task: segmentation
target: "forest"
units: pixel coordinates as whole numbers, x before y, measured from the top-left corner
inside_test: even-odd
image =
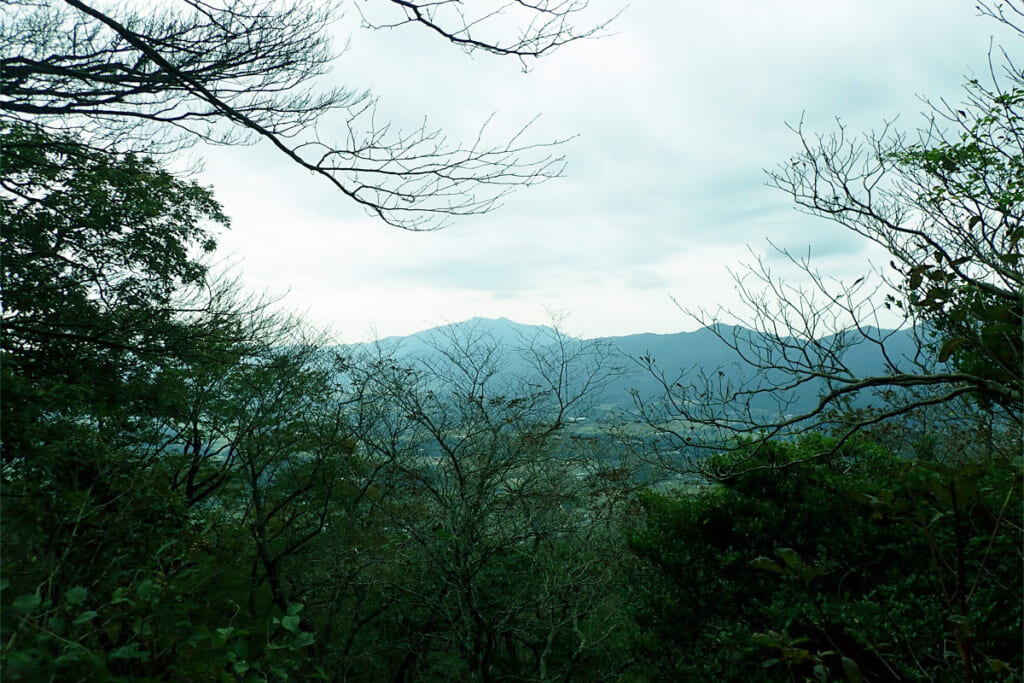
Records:
[[[217,261],[217,237],[232,223],[213,193],[172,163],[190,144],[262,142],[390,227],[420,231],[493,209],[509,189],[558,177],[560,160],[548,147],[513,140],[490,147],[439,141],[428,128],[397,138],[365,117],[365,94],[313,84],[332,59],[322,28],[335,7],[325,4],[187,0],[108,12],[97,3],[18,0],[2,10],[0,65],[0,285],[3,297],[0,528],[0,675],[10,681],[620,681],[1021,681],[1024,670],[1024,424],[1024,75],[1009,44],[993,56],[991,79],[964,82],[962,102],[935,104],[918,131],[819,135],[796,130],[797,153],[769,174],[769,183],[827,226],[882,246],[891,258],[882,288],[862,297],[857,282],[834,293],[818,275],[819,298],[796,296],[755,263],[734,324],[698,313],[704,347],[724,350],[699,367],[675,368],[650,346],[619,347],[567,335],[556,323],[510,339],[473,325],[441,328],[411,355],[384,344],[346,345],[239,284]],[[390,0],[405,23],[467,50],[526,60],[602,32],[604,25],[576,25],[582,0],[513,1],[522,29],[498,36],[446,0]],[[338,109],[353,115],[340,142],[302,143],[295,135]],[[980,4],[981,13],[1024,36],[1022,10],[1009,3]],[[870,312],[883,308],[902,317],[899,330],[875,327]]]

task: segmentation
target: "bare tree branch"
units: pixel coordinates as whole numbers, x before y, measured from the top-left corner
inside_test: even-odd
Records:
[[[221,144],[249,144],[264,139],[297,165],[327,180],[351,200],[390,225],[415,231],[442,228],[456,217],[489,212],[512,190],[560,176],[564,160],[550,150],[561,141],[537,144],[525,140],[529,123],[504,142],[490,142],[490,121],[484,122],[475,140],[454,144],[426,123],[408,132],[377,121],[377,99],[367,91],[321,87],[320,83],[338,56],[331,49],[327,27],[337,17],[337,3],[294,3],[248,0],[179,0],[174,5],[141,14],[125,8],[109,10],[83,0],[32,2],[23,0],[4,12],[0,32],[0,114],[3,118],[74,132],[88,144],[150,153],[175,151],[201,140]],[[466,25],[453,24],[444,3],[398,3],[420,23],[452,40],[471,40],[476,48],[517,56],[545,54],[568,42],[593,35],[605,24],[577,31],[570,22],[587,4],[577,1],[520,5],[525,25],[498,23],[500,29],[520,32],[510,44],[468,38],[484,19],[465,17]],[[342,139],[323,140],[316,127],[334,112],[344,117]],[[506,16],[501,8],[490,10],[485,18]]]
[[[588,8],[588,0],[540,0],[533,2],[522,0],[484,0],[469,4],[453,0],[387,0],[392,4],[402,9],[405,18],[397,22],[379,23],[370,20],[362,9],[364,25],[377,29],[414,25],[423,26],[452,43],[471,51],[481,51],[503,56],[539,57],[573,41],[596,36],[610,25],[613,17],[581,30],[576,28],[574,18]],[[517,36],[502,39],[508,24],[519,25]]]
[[[756,449],[771,439],[822,430],[835,436],[834,451],[859,432],[901,420],[907,428],[914,420],[987,421],[1003,432],[1007,442],[1021,444],[1024,382],[1024,76],[1008,58],[1002,71],[992,68],[992,85],[969,80],[962,104],[931,103],[931,114],[914,138],[887,125],[878,133],[852,139],[840,122],[832,135],[812,135],[796,125],[801,150],[787,163],[768,173],[770,185],[789,194],[799,210],[829,221],[887,250],[890,267],[866,274],[850,284],[826,277],[805,258],[777,249],[809,284],[800,288],[787,284],[761,259],[734,278],[747,311],[735,314],[701,311],[690,314],[733,351],[742,370],[738,373],[670,374],[642,357],[639,364],[659,381],[663,394],[657,402],[636,397],[640,418],[655,435],[655,458],[661,466],[688,469],[702,451]],[[914,333],[917,349],[899,354],[893,345],[897,332],[882,330],[882,312],[903,317],[900,326]],[[869,349],[885,370],[881,374],[864,376],[848,359]],[[819,395],[814,405],[798,405],[793,397],[810,388]],[[1002,20],[1013,6],[998,4],[981,10]]]

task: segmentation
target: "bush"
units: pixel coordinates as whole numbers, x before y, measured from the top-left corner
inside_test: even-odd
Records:
[[[804,460],[808,454],[821,451],[820,438],[798,442],[775,442],[757,452],[738,452],[727,457],[736,475],[696,494],[646,493],[641,500],[645,516],[632,532],[631,545],[642,562],[643,597],[636,613],[645,636],[635,644],[652,677],[697,680],[975,680],[985,670],[988,680],[1019,680],[1022,576],[1018,518],[1021,496],[1021,472],[1010,462],[952,466],[893,458],[868,442],[848,447],[831,460]]]

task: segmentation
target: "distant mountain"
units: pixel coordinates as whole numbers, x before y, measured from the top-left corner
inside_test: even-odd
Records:
[[[764,371],[747,363],[744,359],[756,356],[755,349],[774,342],[759,333],[745,328],[719,324],[715,328],[707,327],[695,331],[672,334],[641,334],[601,339],[612,345],[626,358],[649,357],[666,376],[682,375],[682,383],[696,380],[702,375],[714,375],[721,370],[724,380],[735,382],[753,378],[767,386],[777,386],[793,378],[780,371]],[[919,349],[914,330],[881,330],[865,327],[865,332],[872,335],[888,335],[884,355],[878,346],[854,335],[850,337],[850,344],[841,359],[857,377],[865,377],[886,374],[889,362],[907,370]],[[659,383],[648,372],[635,372],[618,379],[610,388],[613,394],[627,393],[634,388],[642,398],[659,394]],[[805,410],[815,406],[826,385],[823,381],[805,385],[791,394],[792,401],[791,410]],[[776,403],[768,395],[753,404],[754,408],[769,409]],[[825,348],[836,339],[833,335],[821,339]],[[861,396],[857,403],[862,406],[870,403],[870,397]],[[790,338],[782,338],[782,343],[798,343]],[[735,349],[723,340],[729,340]]]
[[[632,404],[631,390],[648,399],[659,394],[658,381],[635,360],[647,356],[667,375],[683,374],[683,382],[696,379],[701,373],[710,374],[722,372],[725,379],[735,381],[756,373],[759,379],[769,384],[782,382],[785,375],[765,373],[745,363],[741,356],[719,337],[734,340],[740,350],[747,354],[765,339],[756,331],[719,324],[715,327],[671,334],[644,333],[624,336],[594,338],[586,341],[605,345],[613,351],[623,370],[594,402],[624,409]],[[506,373],[529,375],[529,367],[516,352],[529,344],[553,343],[556,332],[548,326],[524,325],[505,318],[491,319],[477,317],[466,321],[444,325],[405,336],[388,337],[377,342],[392,357],[399,361],[410,362],[417,358],[429,358],[455,343],[471,349],[479,346],[494,345],[507,350],[502,358]],[[886,373],[886,359],[877,345],[862,341],[848,348],[842,359],[861,377]],[[885,346],[889,360],[900,366],[908,365],[918,349],[913,330],[879,330],[868,328],[869,332],[890,335]],[[815,406],[824,383],[805,385],[792,395],[794,411]],[[357,344],[346,347],[352,350],[369,348],[372,344]],[[761,407],[768,409],[773,402],[766,396]]]
[[[548,337],[554,334],[554,330],[548,326],[528,325],[514,322],[504,317],[493,319],[475,317],[465,321],[442,325],[405,336],[395,336],[384,338],[375,343],[385,348],[395,348],[399,357],[408,357],[436,351],[437,347],[446,345],[456,338],[468,341],[493,342],[505,347],[515,348],[533,339]],[[368,343],[354,346],[370,346]]]

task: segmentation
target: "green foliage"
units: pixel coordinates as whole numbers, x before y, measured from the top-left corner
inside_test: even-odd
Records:
[[[706,470],[729,475],[693,493],[642,493],[628,535],[632,554],[620,553],[630,471],[621,452],[603,453],[598,439],[565,435],[563,422],[605,378],[602,354],[561,337],[525,349],[536,375],[505,385],[486,339],[449,339],[440,361],[405,368],[389,357],[343,359],[296,323],[212,280],[205,258],[215,249],[212,228],[229,222],[209,190],[174,176],[151,159],[92,148],[86,141],[49,135],[27,123],[4,127],[0,176],[3,410],[0,611],[4,676],[11,680],[779,680],[1021,680],[1021,467],[998,457],[949,459],[934,451],[936,432],[917,443],[914,459],[900,459],[865,439],[753,442],[704,463]],[[1021,216],[1024,156],[1013,149],[1024,89],[992,94],[980,90],[958,140],[933,139],[883,157],[924,190],[905,197],[924,216],[909,240],[874,233],[898,253],[905,306],[940,332],[937,359],[951,363],[976,394],[1013,417],[1021,397]],[[822,212],[842,214],[829,198]]]
[[[645,567],[640,576],[648,592],[640,604],[639,623],[646,635],[636,644],[653,677],[687,680],[792,680],[958,680],[968,668],[977,673],[998,662],[1001,672],[990,680],[1018,680],[1022,664],[1019,647],[1022,568],[1019,542],[1020,473],[1008,462],[947,466],[889,458],[866,444],[843,448],[838,458],[825,463],[803,458],[820,450],[822,443],[774,443],[757,453],[732,455],[738,475],[695,494],[646,494],[642,501],[645,516],[632,535],[632,546]]]
[[[936,349],[938,360],[981,379],[979,395],[1019,411],[1023,387],[1021,369],[1024,365],[1024,314],[1024,258],[1021,247],[1024,234],[1024,154],[1018,131],[1024,109],[1024,84],[1016,83],[1008,90],[987,90],[975,79],[966,85],[971,101],[955,112],[959,136],[940,136],[890,152],[885,160],[898,168],[909,194],[904,201],[919,212],[921,224],[904,228],[906,242],[894,252],[900,257],[905,301],[898,301],[943,335]]]
[[[50,468],[52,453],[88,449],[86,442],[101,432],[106,443],[123,443],[130,429],[131,412],[141,404],[156,402],[160,393],[150,379],[154,366],[193,351],[199,328],[187,326],[179,308],[197,309],[202,303],[193,297],[205,283],[206,267],[199,257],[215,247],[207,225],[228,222],[208,190],[173,177],[151,160],[97,152],[74,140],[50,137],[39,130],[23,126],[3,129],[3,170],[0,176],[0,218],[3,222],[0,282],[3,292],[3,456],[7,467]]]
[[[612,533],[605,529],[614,500],[602,479],[575,476],[567,464],[579,443],[558,445],[548,417],[580,399],[566,394],[568,365],[555,365],[560,382],[548,392],[477,385],[464,394],[458,382],[477,376],[477,348],[463,348],[429,381],[389,360],[357,369],[290,317],[269,315],[262,304],[211,278],[203,257],[213,246],[207,224],[226,221],[209,191],[175,178],[151,160],[93,150],[83,144],[22,128],[6,131],[2,207],[10,228],[4,231],[3,456],[2,656],[10,680],[412,680],[444,680],[508,676],[597,680],[624,661],[623,649],[610,646],[625,624],[619,594],[610,594]],[[442,466],[423,456],[425,446],[447,454]]]
[[[306,410],[324,396],[323,370],[315,374],[307,352],[278,352],[276,358],[256,358],[255,351],[284,339],[254,305],[230,300],[231,291],[210,283],[204,258],[215,246],[208,226],[227,221],[209,190],[166,173],[154,160],[97,151],[71,139],[50,137],[30,126],[5,129],[0,204],[4,219],[2,272],[4,297],[3,382],[2,593],[4,675],[11,680],[94,680],[207,679],[231,672],[245,679],[308,677],[317,672],[305,654],[316,638],[283,599],[279,608],[263,574],[253,575],[249,559],[258,556],[244,524],[246,508],[228,493],[244,488],[235,457],[220,458],[220,469],[173,452],[182,448],[180,429],[196,411],[187,397],[216,367],[231,380],[216,397],[219,413],[234,420],[217,424],[237,436],[236,451],[244,438],[263,445],[274,439],[289,446],[293,466],[278,479],[294,488],[273,510],[293,527],[317,515],[302,508],[323,495],[322,472],[337,465],[323,454],[345,455],[352,446],[320,429],[315,421],[337,416]],[[279,409],[293,411],[288,421],[265,410],[260,420],[237,421],[260,403],[270,407],[278,396],[256,389],[276,383],[303,397],[304,404],[282,402]],[[203,497],[182,484],[194,464],[225,476],[204,480]]]
[[[27,126],[2,130],[4,160],[2,210],[5,223],[3,281],[6,308],[5,325],[22,350],[51,340],[79,341],[111,347],[144,350],[163,339],[154,333],[173,322],[175,297],[182,287],[202,284],[207,268],[195,256],[213,251],[216,244],[207,227],[210,222],[226,225],[228,221],[209,190],[170,175],[152,159],[98,152],[68,138],[55,138]]]

